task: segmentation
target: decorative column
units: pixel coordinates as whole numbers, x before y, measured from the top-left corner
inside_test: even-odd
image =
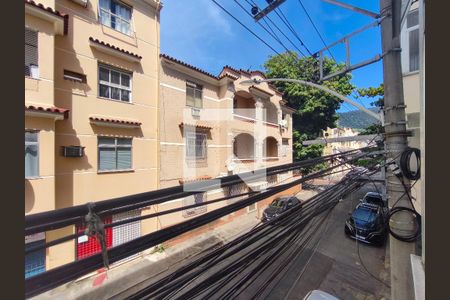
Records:
[[[257,97],[256,99],[255,106],[256,111],[255,112],[255,118],[256,120],[254,128],[255,150],[254,148],[255,162],[255,168],[257,169],[263,167],[263,159],[262,161],[263,155],[263,143],[264,135],[263,137],[264,130],[262,121],[263,119],[263,104],[261,98]]]

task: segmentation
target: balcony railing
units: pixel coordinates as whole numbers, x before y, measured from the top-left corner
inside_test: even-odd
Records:
[[[234,113],[234,115],[233,113],[234,118],[243,120],[245,121],[254,123],[258,121],[257,119],[242,115]],[[268,126],[275,127],[277,127],[278,129],[279,125],[278,124],[265,121],[262,121],[262,123]]]

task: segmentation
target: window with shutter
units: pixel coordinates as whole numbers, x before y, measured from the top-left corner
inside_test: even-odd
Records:
[[[99,137],[98,142],[98,170],[101,171],[128,170],[132,169],[132,139],[124,138],[113,138]]]
[[[419,70],[419,29],[417,29],[409,31],[409,71],[411,72]]]
[[[191,159],[206,159],[206,134],[202,133],[186,132],[186,158]]]
[[[112,0],[100,0],[99,19],[102,24],[125,34],[131,35],[131,20],[132,8],[118,1]]]
[[[202,100],[202,86],[191,82],[186,82],[186,105],[192,107],[198,108],[202,108],[203,105]]]
[[[38,132],[25,132],[25,178],[31,178],[39,176],[38,165],[39,144],[38,143]]]
[[[38,33],[27,28],[25,28],[25,75],[34,78],[39,78],[38,59]]]

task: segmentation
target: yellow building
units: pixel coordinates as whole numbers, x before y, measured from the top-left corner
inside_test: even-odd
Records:
[[[264,83],[257,86],[241,84],[242,81],[252,79],[264,79],[265,75],[259,71],[244,71],[225,66],[218,76],[214,75],[167,55],[160,54],[160,121],[161,137],[160,184],[162,188],[179,185],[183,183],[213,178],[292,162],[292,114],[294,110],[288,107],[281,94],[274,86]],[[291,171],[269,177],[258,182],[236,185],[231,188],[220,188],[185,198],[176,199],[159,205],[161,211],[211,200],[226,196],[260,189],[294,179]],[[166,227],[183,221],[189,218],[226,205],[238,199],[232,199],[159,217],[161,227]],[[217,226],[230,221],[239,216],[260,217],[264,208],[274,199],[271,197],[220,219],[207,227],[212,230]],[[175,239],[178,241],[190,238],[205,229],[200,229]],[[300,190],[300,185],[282,193],[291,195]]]
[[[406,114],[407,128],[412,134],[408,139],[408,146],[421,149],[420,129],[422,125],[420,116],[421,112],[420,104],[421,96],[420,69],[419,71],[420,63],[419,38],[419,1],[413,1],[402,28],[401,37],[401,43],[402,53],[401,57],[403,78],[404,102],[406,106],[405,110]],[[414,186],[411,191],[412,196],[416,199],[415,206],[417,210],[421,213],[421,184],[420,180]]]
[[[32,214],[157,189],[159,184],[158,175],[158,153],[159,145],[158,128],[159,16],[161,5],[158,0],[43,0],[37,1],[25,0],[25,214]],[[89,255],[97,251],[91,239],[84,236],[77,240],[34,253],[26,258],[26,277]],[[141,223],[129,224],[126,230],[119,228],[108,232],[108,246],[114,246],[140,235],[156,230],[156,221],[152,219]],[[81,225],[25,238],[27,246],[48,241],[83,229]],[[104,222],[116,221],[151,211],[146,210],[112,216]]]

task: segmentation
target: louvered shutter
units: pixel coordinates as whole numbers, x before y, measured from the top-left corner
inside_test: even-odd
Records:
[[[29,29],[25,28],[25,75],[28,76],[37,77],[38,67],[38,36],[37,32]]]

